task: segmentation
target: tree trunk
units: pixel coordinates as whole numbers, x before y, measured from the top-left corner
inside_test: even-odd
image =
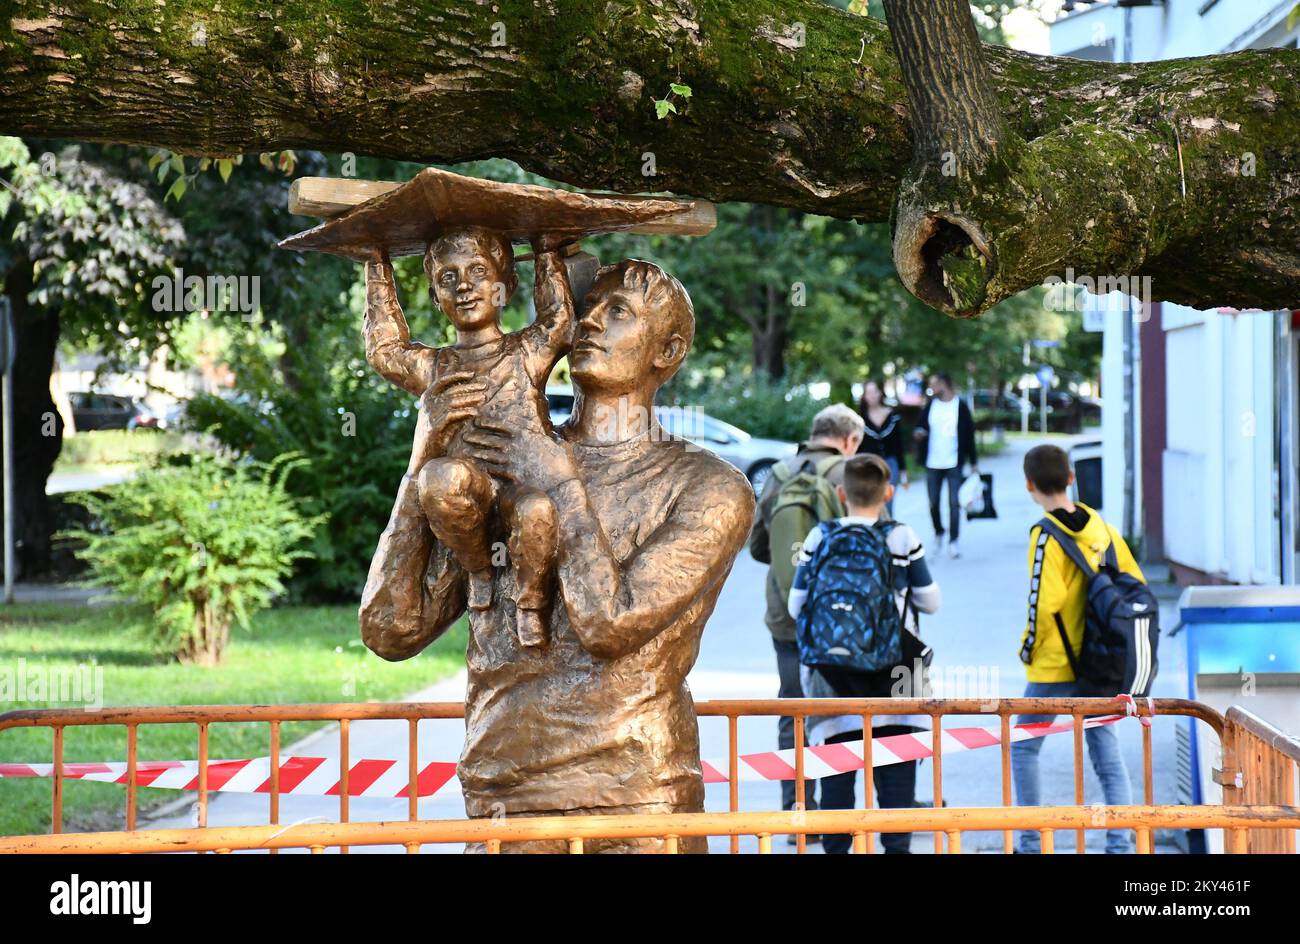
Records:
[[[220,154],[301,147],[446,163],[497,155],[569,184],[631,192],[670,190],[720,200],[744,200],[869,221],[887,219],[900,181],[907,173],[896,253],[908,287],[940,310],[967,316],[1047,277],[1153,277],[1152,296],[1198,306],[1300,307],[1300,51],[1278,49],[1135,65],[1040,57],[970,42],[969,10],[956,0],[899,0],[888,5],[906,55],[901,69],[883,24],[806,0],[565,0],[559,3],[508,0],[474,5],[425,0],[402,3],[238,4],[215,8],[206,0],[171,0],[164,6],[109,0],[14,0],[0,29],[0,132],[167,146],[186,153]],[[914,146],[907,93],[927,126],[915,137],[924,154],[949,141],[959,159],[953,176],[908,169]],[[675,81],[692,87],[664,121],[653,110]],[[935,119],[967,112],[979,121],[945,130]]]
[[[54,527],[50,504],[46,495],[46,483],[61,450],[64,422],[57,410],[50,392],[50,381],[59,334],[58,311],[35,310],[28,305],[27,296],[32,287],[33,269],[30,260],[19,259],[5,275],[5,291],[12,307],[16,339],[12,384],[14,398],[13,413],[15,528],[17,577],[41,575],[50,567],[51,537]]]
[[[785,376],[785,348],[787,343],[786,306],[788,300],[777,286],[764,280],[754,286],[757,315],[750,321],[752,334],[753,367],[766,373],[771,380],[779,380]],[[767,207],[755,207],[754,211],[761,227],[768,232],[773,228],[773,211]]]

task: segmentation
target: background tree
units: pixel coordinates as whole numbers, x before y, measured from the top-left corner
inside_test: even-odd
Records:
[[[127,181],[80,157],[76,149],[37,152],[37,157],[17,138],[0,140],[0,169],[9,180],[0,194],[0,264],[4,294],[13,311],[16,339],[13,385],[15,529],[19,567],[25,572],[43,570],[48,560],[53,527],[44,486],[61,448],[63,423],[50,394],[50,378],[61,335],[105,351],[143,351],[165,339],[172,316],[152,310],[150,279],[166,270],[185,233],[181,226],[144,187]]]

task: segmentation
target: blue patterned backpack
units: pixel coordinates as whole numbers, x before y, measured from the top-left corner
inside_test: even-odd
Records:
[[[890,669],[902,662],[902,622],[895,596],[892,556],[886,538],[897,522],[883,521],[872,527],[855,523],[824,522],[818,526],[822,531],[821,540],[808,563],[808,596],[797,620],[797,640],[801,663],[812,667],[825,666],[873,672]]]

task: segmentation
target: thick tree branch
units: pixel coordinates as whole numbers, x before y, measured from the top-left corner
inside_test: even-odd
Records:
[[[0,32],[0,133],[159,145],[190,153],[223,154],[300,146],[448,164],[492,155],[512,158],[528,169],[585,187],[637,192],[666,190],[718,200],[745,200],[864,220],[886,219],[913,153],[905,79],[883,24],[839,12],[815,0],[579,0],[462,4],[439,0],[304,3],[107,0],[10,0]],[[1300,303],[1300,52],[1281,50],[1131,66],[1039,57],[983,46],[988,85],[933,106],[989,114],[991,96],[1008,133],[992,140],[1024,142],[1016,161],[993,160],[978,193],[944,192],[931,208],[940,219],[966,219],[986,235],[993,260],[983,271],[950,230],[931,252],[964,301],[929,300],[952,313],[970,313],[1072,265],[1076,273],[1151,274],[1158,296],[1192,304],[1275,307]],[[652,104],[672,82],[688,83],[695,93],[679,114],[657,121]],[[954,81],[967,81],[960,60],[953,60]],[[644,176],[650,151],[657,175]]]
[[[1294,98],[1280,111],[1268,71],[1250,76],[1244,67],[1233,84],[1198,70],[1210,60],[1129,66],[1113,86],[1093,88],[1095,96],[1125,104],[1116,115],[1103,108],[1048,129],[1010,129],[992,94],[992,81],[966,0],[885,0],[885,8],[913,112],[914,156],[899,189],[894,218],[894,259],[903,283],[925,302],[951,314],[970,316],[1046,278],[1087,275],[1138,295],[1141,275],[1159,276],[1155,289],[1165,297],[1197,303],[1227,293],[1262,307],[1292,305],[1299,299],[1298,177]],[[1267,230],[1279,222],[1288,233],[1281,243],[1262,237],[1279,251],[1266,261],[1255,255],[1255,287],[1228,288],[1241,267],[1229,231],[1257,244],[1249,219],[1240,216],[1226,226],[1234,194],[1270,207],[1260,225]],[[1258,143],[1272,150],[1268,180],[1260,180]],[[1194,151],[1195,192],[1188,192],[1187,161]],[[1162,77],[1143,89],[1124,85],[1145,78],[1144,73]]]

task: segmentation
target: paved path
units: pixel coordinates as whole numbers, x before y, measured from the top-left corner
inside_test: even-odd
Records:
[[[985,460],[983,471],[993,472],[999,520],[966,523],[961,543],[964,555],[960,560],[936,559],[931,564],[944,596],[941,612],[923,620],[923,634],[936,650],[935,674],[951,667],[982,667],[1003,697],[1023,694],[1024,674],[1016,654],[1024,624],[1027,587],[1026,547],[1029,527],[1040,515],[1024,491],[1019,463],[1029,443],[1012,443],[1003,455]],[[778,686],[771,643],[762,621],[764,570],[745,554],[738,560],[704,634],[699,660],[689,679],[695,698],[775,697]],[[945,758],[943,766],[944,796],[950,806],[1001,805],[999,752],[987,749]],[[1072,737],[1058,734],[1043,749],[1044,801],[1073,803]],[[406,757],[406,723],[354,723],[351,738],[353,756]],[[429,721],[420,725],[420,761],[456,759],[464,729],[459,723]],[[1174,802],[1174,722],[1166,721],[1154,726],[1156,802]],[[209,824],[266,823],[266,798],[223,794],[211,802]],[[1162,639],[1156,695],[1181,695],[1185,675],[1180,637]],[[281,822],[338,818],[336,799],[287,797],[282,800]],[[899,494],[895,512],[928,542],[930,531],[923,485]],[[742,719],[739,730],[741,752],[775,748],[775,720]],[[463,817],[463,803],[452,782],[440,795],[420,802],[420,816],[427,818]],[[405,819],[406,801],[352,800],[352,819]],[[742,809],[779,809],[779,786],[775,783],[743,783],[740,792]],[[1137,799],[1141,797],[1140,726],[1133,720],[1119,725]],[[703,757],[726,758],[726,720],[705,718],[700,720]],[[416,695],[412,700],[460,700],[464,687],[463,674]],[[337,758],[337,734],[331,730],[316,737],[298,753]],[[1001,851],[1001,834],[978,833],[963,838],[964,851]],[[710,785],[707,791],[707,809],[721,811],[727,809],[727,785]],[[932,766],[924,761],[918,773],[918,798],[932,797]],[[1099,784],[1088,767],[1085,801],[1101,800]],[[913,850],[923,853],[933,848],[930,834],[913,837]],[[188,814],[154,823],[158,826],[189,826]],[[1073,849],[1074,833],[1058,836],[1058,850]],[[1089,835],[1088,851],[1100,850],[1102,834]],[[997,724],[991,720],[967,719],[962,724]],[[717,839],[712,848],[724,852],[728,840]],[[756,849],[756,841],[744,840],[742,849]],[[783,841],[773,847],[785,852]]]

